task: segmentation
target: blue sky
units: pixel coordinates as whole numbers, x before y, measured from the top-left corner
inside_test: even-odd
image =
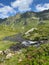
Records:
[[[33,11],[40,12],[38,11],[48,10],[49,8],[49,0],[0,0],[0,18],[6,18],[10,16],[12,16],[18,13],[22,13],[28,11]]]

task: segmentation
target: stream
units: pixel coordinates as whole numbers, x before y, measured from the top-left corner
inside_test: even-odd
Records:
[[[31,45],[33,45],[37,47],[41,44],[45,43],[46,41],[47,40],[35,41],[27,40],[23,38],[22,39],[22,34],[20,34],[22,33],[11,36],[6,37],[3,39],[4,41],[7,40],[15,42],[19,42],[19,44],[12,45],[10,48],[11,50],[16,51],[22,48],[25,48]]]

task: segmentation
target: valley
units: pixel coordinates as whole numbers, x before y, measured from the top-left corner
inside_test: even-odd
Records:
[[[18,14],[14,16],[8,17],[10,18],[0,19],[0,65],[49,65],[49,10],[46,10],[42,12],[27,12],[22,14]],[[6,56],[10,55],[9,56],[9,57]],[[44,63],[45,62],[47,63]]]

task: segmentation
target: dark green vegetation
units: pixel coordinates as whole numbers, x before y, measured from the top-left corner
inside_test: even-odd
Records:
[[[37,48],[32,46],[31,46],[26,49],[22,49],[20,53],[20,50],[19,52],[15,52],[17,53],[11,58],[6,60],[5,57],[6,56],[0,56],[1,59],[0,62],[1,65],[49,65],[49,44],[47,43],[48,44],[39,45],[41,46]],[[3,59],[2,60],[2,58],[3,58]]]
[[[9,48],[10,48],[10,46],[20,43],[19,44],[21,43],[17,41],[12,41],[15,40],[16,40],[16,36],[19,38],[19,36],[17,36],[18,34],[22,34],[22,38],[26,39],[27,40],[37,41],[44,40],[44,41],[47,40],[47,42],[44,42],[46,43],[42,45],[42,44],[38,47],[36,47],[30,46],[25,49],[25,48],[20,49],[21,51],[22,52],[18,51],[17,51],[13,57],[7,60],[6,60],[4,55],[0,55],[0,64],[3,65],[49,65],[49,10],[47,10],[45,11],[36,13],[34,12],[27,12],[22,14],[18,14],[12,17],[11,17],[4,19],[0,19],[0,50],[5,50]],[[25,34],[26,32],[32,29],[33,28],[37,28],[33,30],[27,34]],[[9,39],[10,39],[12,38],[11,42],[10,40]],[[6,38],[10,38],[7,40]],[[3,61],[2,59],[3,57]]]
[[[49,20],[44,20],[44,24],[43,22],[41,25],[39,21],[36,27],[38,29],[30,32],[29,33],[28,35],[24,35],[24,36],[26,39],[35,40],[44,40],[49,39]]]

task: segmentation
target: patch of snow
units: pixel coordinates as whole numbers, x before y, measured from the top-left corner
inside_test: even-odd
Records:
[[[36,30],[37,30],[37,28],[33,28],[29,30],[25,33],[27,36],[28,33],[33,31]]]
[[[23,41],[22,44],[26,46],[32,45],[37,43],[37,41]]]

